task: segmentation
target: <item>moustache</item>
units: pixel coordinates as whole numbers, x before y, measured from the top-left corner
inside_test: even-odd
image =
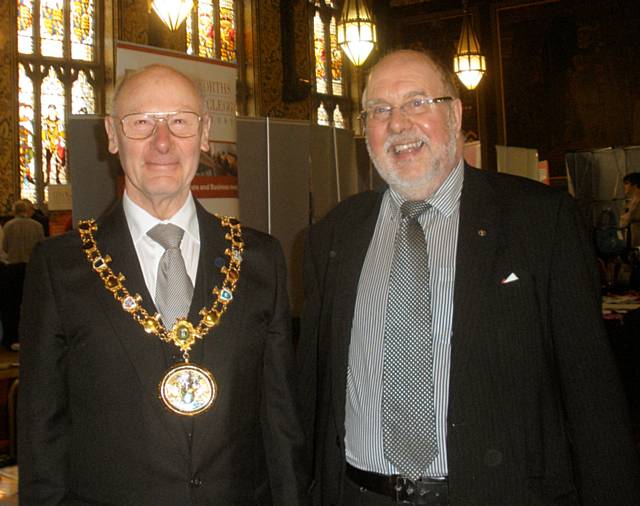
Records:
[[[390,134],[386,139],[383,146],[384,151],[387,152],[395,145],[404,144],[409,144],[418,142],[422,142],[427,148],[431,149],[431,143],[429,139],[424,135],[420,135],[394,134]]]

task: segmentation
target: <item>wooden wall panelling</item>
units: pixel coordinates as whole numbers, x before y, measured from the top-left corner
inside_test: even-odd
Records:
[[[9,14],[0,17],[0,155],[0,215],[8,213],[12,202],[16,198],[18,186],[17,167],[17,133],[14,127],[17,123],[17,68],[15,40],[16,24],[16,0],[0,0],[0,12]]]
[[[311,68],[309,44],[309,13],[307,0],[276,0],[268,2],[253,0],[252,5],[252,28],[254,32],[250,40],[252,45],[247,44],[246,51],[253,50],[253,55],[247,57],[247,61],[253,61],[253,81],[256,115],[308,120],[311,116],[310,110],[311,102],[309,97],[286,102],[283,99],[284,70],[283,53],[283,43],[294,46],[295,71],[299,78],[308,78],[312,73]],[[283,18],[281,8],[291,9],[290,20],[294,23],[290,30],[295,40],[283,40],[281,31]]]
[[[124,41],[141,44],[148,44],[149,21],[148,0],[116,0],[118,3],[118,15],[119,19],[118,28],[118,34],[117,38]]]
[[[540,159],[549,159],[551,177],[565,176],[565,152],[640,143],[640,119],[636,114],[640,98],[637,83],[640,78],[640,46],[637,36],[640,25],[640,16],[628,1],[590,2],[579,0],[543,0],[495,7],[500,69],[502,75],[501,110],[503,136],[508,145],[538,148]]]

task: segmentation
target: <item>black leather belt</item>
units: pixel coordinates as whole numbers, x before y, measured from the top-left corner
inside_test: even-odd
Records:
[[[412,505],[449,506],[448,487],[448,480],[444,478],[420,478],[415,481],[401,475],[386,475],[365,471],[354,467],[346,463],[346,475],[353,482],[359,486],[371,492],[387,496],[391,498],[400,504]]]

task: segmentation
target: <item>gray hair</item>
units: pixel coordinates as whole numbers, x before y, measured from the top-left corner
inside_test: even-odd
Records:
[[[373,74],[377,67],[390,58],[399,55],[413,56],[424,60],[426,64],[432,65],[435,69],[447,94],[455,99],[459,99],[459,90],[455,74],[433,52],[427,50],[421,51],[410,49],[400,49],[389,52],[370,69],[369,78]],[[362,97],[362,107],[366,108],[368,82],[368,78]]]

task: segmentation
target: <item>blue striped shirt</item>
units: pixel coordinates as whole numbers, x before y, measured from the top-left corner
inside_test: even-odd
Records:
[[[400,206],[404,200],[390,188],[384,193],[374,233],[367,252],[359,281],[350,343],[347,376],[345,434],[346,459],[354,467],[386,475],[397,474],[398,470],[384,457],[382,427],[382,392],[383,346],[389,275],[394,251],[394,241],[400,220]],[[429,257],[432,311],[434,387],[437,433],[439,454],[436,459],[424,472],[423,476],[439,477],[448,475],[446,448],[446,421],[448,405],[450,354],[456,255],[459,221],[460,198],[463,179],[463,164],[461,160],[439,189],[427,201],[433,206],[418,218],[424,230]]]

